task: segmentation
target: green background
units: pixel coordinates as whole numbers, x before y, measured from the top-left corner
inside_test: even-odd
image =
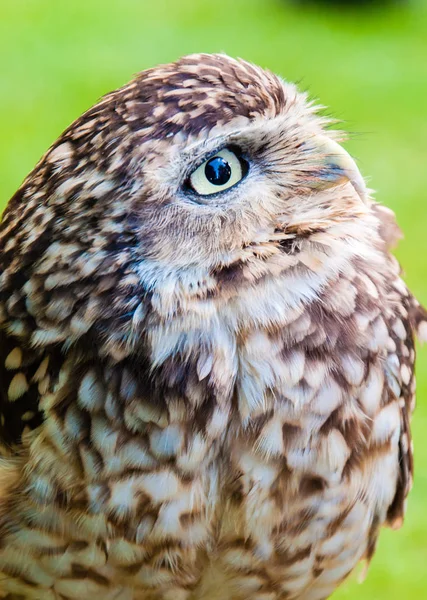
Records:
[[[0,210],[32,167],[60,132],[103,94],[126,82],[136,72],[160,62],[173,60],[186,53],[220,51],[256,62],[298,83],[329,108],[330,113],[344,121],[344,127],[353,134],[347,146],[352,151],[379,200],[395,210],[406,237],[397,251],[412,290],[427,305],[427,213],[425,209],[427,168],[427,0],[409,0],[372,8],[368,2],[356,8],[345,8],[345,0],[330,7],[274,0],[115,0],[0,0]],[[398,532],[384,530],[366,581],[361,587],[353,576],[333,597],[340,600],[427,599],[427,348],[418,352],[418,407],[413,423],[417,475],[404,527]]]

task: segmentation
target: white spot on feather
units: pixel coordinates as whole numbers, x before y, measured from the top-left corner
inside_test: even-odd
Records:
[[[426,342],[427,340],[427,321],[422,320],[419,324],[417,330],[417,335],[420,342]]]
[[[9,401],[15,401],[21,397],[27,392],[29,388],[28,383],[26,377],[24,373],[17,373],[13,378],[9,386],[8,393],[8,397]]]
[[[303,351],[297,350],[290,350],[286,355],[283,360],[284,364],[284,373],[286,384],[287,386],[292,387],[296,385],[302,378],[304,374],[305,359],[305,355]]]
[[[372,440],[377,444],[382,444],[391,438],[396,442],[400,431],[400,411],[398,402],[392,402],[383,408],[374,420],[372,435]]]
[[[66,166],[71,163],[71,159],[73,155],[73,147],[69,142],[65,142],[54,148],[48,153],[47,158],[48,162],[58,162],[62,163],[62,166]]]
[[[354,355],[346,354],[341,355],[341,364],[343,368],[343,374],[345,378],[350,384],[355,385],[359,385],[362,381],[364,373],[364,364],[362,360],[358,357]]]
[[[376,365],[370,368],[367,379],[364,386],[361,391],[359,399],[366,414],[372,417],[377,413],[382,396],[384,384],[384,373],[382,368]]]
[[[213,363],[213,358],[211,354],[206,356],[202,355],[199,359],[197,363],[197,374],[200,381],[204,380],[208,376],[212,369]]]
[[[44,379],[47,372],[48,367],[49,363],[49,357],[47,357],[43,359],[43,360],[40,364],[33,377],[34,382],[38,382]]]
[[[342,398],[342,388],[332,379],[330,379],[325,381],[325,382],[319,391],[311,406],[314,412],[321,415],[328,415],[336,409],[340,403]]]
[[[183,443],[183,433],[181,428],[177,425],[171,425],[162,430],[157,429],[152,432],[150,436],[150,444],[151,450],[156,456],[164,458],[169,458],[177,455]]]
[[[84,376],[81,382],[78,393],[78,400],[80,405],[90,411],[100,410],[104,404],[105,396],[103,387],[100,383],[94,371],[91,370]]]
[[[392,328],[395,333],[401,340],[405,340],[406,338],[406,332],[405,328],[401,319],[397,318],[394,322]]]
[[[134,479],[127,479],[123,481],[116,482],[111,487],[111,496],[108,505],[109,505],[109,509],[120,515],[125,515],[130,513],[136,502],[135,485],[136,483]]]
[[[208,448],[207,442],[199,432],[189,441],[187,449],[178,456],[177,461],[178,468],[188,471],[197,469],[201,464],[206,455]]]
[[[264,426],[258,439],[257,444],[258,449],[266,455],[267,457],[275,455],[282,455],[284,448],[283,444],[282,423],[278,418],[273,418]]]
[[[45,346],[54,343],[65,340],[67,336],[66,330],[52,329],[38,329],[34,331],[31,337],[31,342],[32,346],[37,347]]]
[[[170,470],[164,470],[154,473],[145,475],[141,475],[138,479],[139,486],[148,494],[150,495],[154,502],[158,502],[158,503],[173,499],[179,492],[180,488],[180,483],[176,476]]]
[[[411,377],[411,372],[408,366],[404,364],[401,367],[401,374],[402,380],[405,385],[408,385],[410,381]]]

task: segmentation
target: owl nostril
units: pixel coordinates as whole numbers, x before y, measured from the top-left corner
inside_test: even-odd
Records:
[[[367,198],[366,184],[354,160],[350,155],[339,143],[325,135],[315,135],[304,144],[304,151],[307,152],[309,160],[313,160],[318,166],[315,175],[307,184],[315,189],[320,189],[348,181],[350,182],[359,196],[362,202],[366,202]]]

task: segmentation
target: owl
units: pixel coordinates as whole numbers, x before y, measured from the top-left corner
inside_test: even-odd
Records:
[[[382,525],[401,526],[412,475],[410,420],[414,402],[414,336],[427,337],[427,316],[401,279],[399,266],[390,251],[400,237],[393,213],[374,201],[353,159],[341,146],[342,137],[295,86],[252,64],[222,55],[197,54],[142,72],[131,83],[107,95],[70,126],[50,148],[9,202],[0,229],[0,574],[0,597],[9,600],[325,600],[361,560],[370,561]]]

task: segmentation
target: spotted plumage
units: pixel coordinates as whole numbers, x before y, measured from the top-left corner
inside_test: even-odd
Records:
[[[353,160],[339,145],[340,136],[296,87],[253,65],[220,55],[196,55],[140,73],[130,84],[106,96],[67,129],[44,156],[9,203],[0,227],[0,395],[2,456],[0,464],[0,596],[7,599],[180,600],[321,600],[327,598],[362,558],[371,559],[381,525],[400,526],[413,473],[410,422],[414,399],[414,336],[427,337],[426,314],[401,280],[399,266],[390,252],[400,235],[392,212],[374,202]]]

